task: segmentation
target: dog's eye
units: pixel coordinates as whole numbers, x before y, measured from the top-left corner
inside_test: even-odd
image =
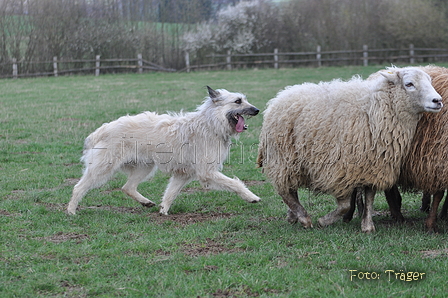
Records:
[[[241,104],[242,102],[241,98],[238,99],[234,102],[237,104]]]
[[[410,82],[411,83],[408,83],[404,86],[409,87],[413,87],[414,85],[414,84]]]

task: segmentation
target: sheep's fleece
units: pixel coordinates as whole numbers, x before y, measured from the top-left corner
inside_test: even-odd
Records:
[[[289,208],[288,217],[289,222],[301,222],[304,227],[312,227],[310,218],[298,199],[297,191],[298,187],[307,187],[314,191],[331,194],[337,198],[338,208],[334,211],[319,219],[319,224],[323,226],[331,224],[340,218],[350,206],[350,194],[354,187],[366,187],[366,211],[362,223],[363,232],[374,232],[370,207],[376,190],[384,190],[390,188],[399,178],[401,162],[408,152],[418,122],[423,112],[439,112],[442,106],[440,95],[432,88],[430,76],[415,67],[400,68],[392,67],[381,71],[364,80],[357,76],[348,81],[335,80],[318,84],[306,83],[288,87],[268,102],[261,133],[257,163],[272,182],[277,191]]]

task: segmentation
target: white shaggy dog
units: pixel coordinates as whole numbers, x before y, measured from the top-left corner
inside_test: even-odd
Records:
[[[243,94],[229,92],[223,89],[214,90],[207,86],[209,95],[195,112],[159,115],[152,112],[146,112],[133,116],[124,116],[112,122],[104,124],[86,138],[82,160],[85,165],[83,176],[74,188],[72,197],[67,208],[68,214],[75,214],[78,204],[88,191],[104,184],[119,170],[127,174],[128,180],[121,190],[146,207],[151,207],[156,205],[137,191],[137,186],[154,175],[157,169],[172,175],[163,197],[160,210],[161,214],[167,215],[171,204],[186,184],[197,179],[204,187],[235,192],[248,202],[259,202],[260,198],[247,189],[239,179],[231,179],[220,172],[229,152],[232,137],[247,129],[243,115],[253,116],[258,114],[259,110],[248,102]]]

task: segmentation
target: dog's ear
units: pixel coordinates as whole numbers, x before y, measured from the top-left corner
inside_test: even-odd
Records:
[[[214,101],[215,101],[219,98],[220,94],[219,92],[215,90],[208,86],[207,87],[210,98]]]

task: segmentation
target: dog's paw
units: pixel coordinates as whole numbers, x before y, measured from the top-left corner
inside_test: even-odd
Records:
[[[159,215],[163,216],[161,215],[163,215],[167,216],[168,214],[168,209],[165,208],[161,206],[159,213]]]
[[[141,203],[141,205],[145,207],[150,208],[156,205],[154,202],[150,201],[149,201],[145,203]]]
[[[254,199],[248,202],[253,203],[257,203],[261,201],[261,199],[259,198],[255,198],[257,199]]]

